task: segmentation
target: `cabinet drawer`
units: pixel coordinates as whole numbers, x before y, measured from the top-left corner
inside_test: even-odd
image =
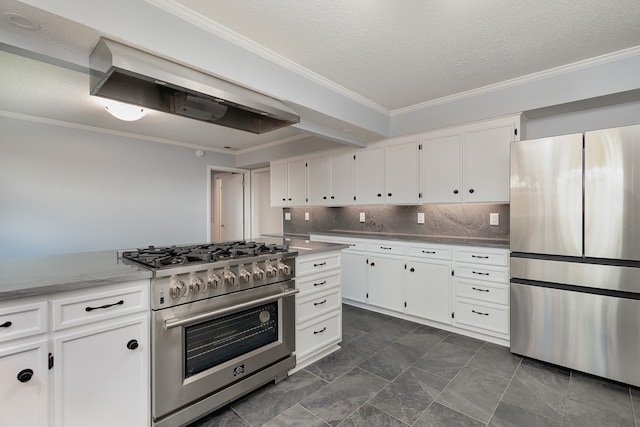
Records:
[[[47,332],[47,301],[35,303],[13,306],[0,309],[0,342],[8,341],[13,339],[31,336]]]
[[[456,298],[455,307],[455,323],[462,327],[469,327],[481,329],[505,335],[509,334],[509,310],[507,307],[488,304],[478,304],[471,301]]]
[[[148,281],[140,281],[138,286],[134,286],[103,292],[94,292],[73,297],[55,300],[52,301],[53,317],[53,327],[55,331],[71,327],[121,316],[147,310],[149,306],[149,297],[148,293],[149,285]]]
[[[504,283],[508,283],[508,269],[504,268],[495,268],[480,266],[457,265],[455,271],[455,276],[458,277],[469,278],[479,280],[497,282]]]
[[[296,286],[300,291],[299,297],[306,296],[307,293],[322,291],[332,288],[338,287],[340,284],[340,273],[331,274],[321,273],[301,278],[296,278]]]
[[[374,242],[376,243],[371,243],[367,246],[369,252],[385,254],[401,255],[405,255],[405,247],[403,244],[383,242]]]
[[[434,259],[447,260],[451,260],[452,256],[450,248],[433,246],[407,246],[407,256],[418,258]]]
[[[456,261],[469,263],[502,266],[508,266],[509,255],[507,251],[497,251],[493,252],[482,250],[484,249],[476,250],[466,249],[462,250],[458,249],[456,252]]]
[[[342,323],[341,309],[330,313],[318,320],[304,325],[297,330],[296,345],[296,353],[297,357],[301,358],[310,353],[320,349],[330,344],[340,342],[342,333],[341,331]]]
[[[310,320],[323,314],[341,307],[341,303],[340,288],[335,288],[327,292],[323,292],[314,294],[309,298],[299,298],[297,305],[297,323],[301,323]]]
[[[461,280],[456,280],[456,296],[476,300],[506,305],[509,305],[509,285],[503,284],[492,283]]]
[[[296,276],[320,272],[322,272],[340,267],[340,252],[332,252],[330,253],[313,256],[299,256],[296,260]]]
[[[358,251],[363,252],[367,250],[367,246],[365,242],[355,241],[346,241],[342,242],[339,243],[341,243],[350,245],[348,249],[343,249],[346,251]]]

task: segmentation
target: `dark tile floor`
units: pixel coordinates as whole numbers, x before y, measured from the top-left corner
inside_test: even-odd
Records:
[[[353,307],[343,305],[343,341],[341,350],[298,372],[277,385],[270,384],[195,423],[189,427],[231,426],[235,427],[334,426],[348,427],[507,426],[598,426],[640,426],[640,390],[565,369],[514,356],[504,347]]]

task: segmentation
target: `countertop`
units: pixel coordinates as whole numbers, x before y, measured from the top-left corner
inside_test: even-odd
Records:
[[[58,292],[67,290],[87,288],[129,281],[151,278],[151,271],[118,262],[117,251],[109,251],[89,252],[38,257],[9,259],[0,259],[0,301],[20,297]]]
[[[505,249],[509,249],[509,239],[503,239],[477,238],[461,237],[439,236],[394,233],[374,232],[368,232],[345,230],[328,230],[330,231],[312,232],[309,234],[343,237],[347,237],[369,239],[392,240],[422,243],[430,243],[451,245],[486,247]]]
[[[339,250],[348,248],[350,246],[346,244],[316,242],[305,239],[298,238],[288,235],[281,235],[265,234],[257,240],[270,244],[287,244],[290,251],[297,251],[299,256],[315,254]]]

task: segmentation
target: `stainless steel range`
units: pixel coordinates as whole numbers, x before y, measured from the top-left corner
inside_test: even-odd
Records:
[[[297,252],[289,251],[286,245],[267,245],[262,243],[241,241],[230,243],[164,247],[119,251],[121,259],[154,271],[151,281],[151,337],[152,418],[154,426],[171,427],[183,426],[202,416],[219,408],[252,390],[271,381],[279,381],[287,377],[287,372],[295,366],[295,293],[295,258]]]

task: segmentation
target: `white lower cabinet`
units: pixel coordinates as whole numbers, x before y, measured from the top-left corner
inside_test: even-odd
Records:
[[[0,413],[0,426],[56,426],[63,427],[86,426],[148,426],[150,422],[149,323],[148,280],[132,282],[0,302],[0,397],[3,409]]]
[[[343,250],[342,257],[342,297],[346,300],[362,303],[366,303],[366,253]]]
[[[405,298],[406,302],[405,313],[411,315],[447,324],[451,324],[451,262],[441,261],[430,261],[410,259],[407,263],[407,268],[405,278]]]
[[[404,301],[403,291],[404,269],[404,258],[378,255],[369,255],[367,261],[368,268],[367,273],[366,289],[367,295],[367,303],[371,305],[395,311],[403,311]]]
[[[295,372],[339,349],[339,344],[342,339],[342,306],[341,283],[341,254],[339,250],[305,255],[303,253],[296,258],[296,287],[300,291],[296,296],[296,366],[290,373]]]

